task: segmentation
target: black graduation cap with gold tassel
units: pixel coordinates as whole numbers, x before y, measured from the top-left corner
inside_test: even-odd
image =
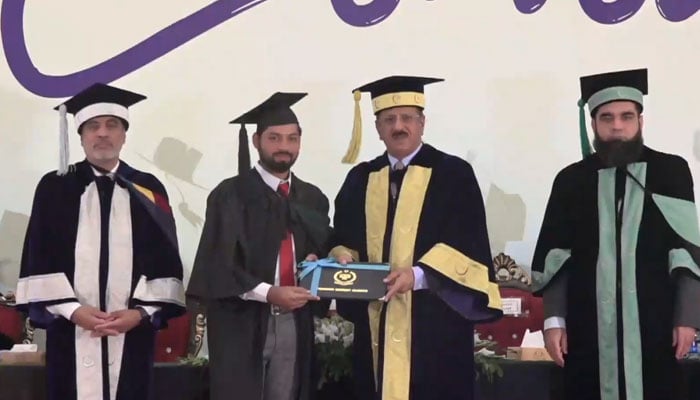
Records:
[[[361,107],[360,109],[361,92],[370,92],[372,100],[373,111],[375,115],[383,110],[395,107],[406,106],[412,106],[424,109],[426,104],[424,90],[424,86],[432,83],[444,81],[444,79],[412,76],[390,76],[364,85],[353,90],[355,108],[352,135],[348,149],[342,160],[343,163],[351,164],[355,162],[359,154],[361,144],[362,134]]]
[[[260,104],[237,118],[229,122],[231,124],[242,124],[239,133],[238,166],[238,173],[240,174],[250,169],[251,167],[246,124],[257,124],[256,134],[264,131],[267,127],[294,123],[299,124],[296,114],[291,110],[292,106],[307,95],[307,93],[276,92]]]

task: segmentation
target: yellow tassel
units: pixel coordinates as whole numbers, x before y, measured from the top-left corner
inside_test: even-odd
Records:
[[[358,157],[362,139],[362,123],[360,105],[361,95],[361,91],[354,91],[353,93],[355,105],[354,118],[351,140],[347,151],[342,160],[343,163],[350,164],[354,163]]]

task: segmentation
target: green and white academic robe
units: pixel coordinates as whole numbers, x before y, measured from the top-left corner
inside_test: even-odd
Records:
[[[567,399],[637,400],[648,399],[677,399],[678,380],[681,376],[672,343],[673,327],[678,326],[700,327],[700,314],[696,308],[700,303],[700,291],[698,245],[700,241],[691,174],[686,161],[677,156],[661,153],[645,147],[639,161],[622,168],[605,168],[595,153],[565,168],[556,176],[547,206],[532,265],[536,295],[544,295],[545,317],[564,317],[568,341],[568,352],[565,356],[565,382]]]

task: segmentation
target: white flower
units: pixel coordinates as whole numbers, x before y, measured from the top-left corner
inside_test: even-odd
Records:
[[[323,344],[328,343],[340,343],[346,348],[352,345],[354,336],[354,325],[351,323],[336,315],[331,317],[314,319],[315,335],[315,342]]]

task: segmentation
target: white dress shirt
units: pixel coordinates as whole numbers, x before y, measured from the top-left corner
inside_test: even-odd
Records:
[[[251,290],[239,296],[244,300],[252,300],[267,303],[267,295],[272,285],[265,282],[262,282]],[[259,162],[255,166],[255,168],[260,175],[267,186],[268,186],[276,192],[278,189],[279,185],[285,181],[275,176],[263,168]],[[275,286],[279,286],[279,282],[280,278],[279,273],[279,255],[278,253],[276,264],[274,283]],[[293,260],[296,260],[296,255],[293,237],[292,238],[292,242]],[[290,190],[292,184],[290,172],[289,177],[286,181],[289,182]],[[294,272],[296,277],[296,263],[294,263]]]

